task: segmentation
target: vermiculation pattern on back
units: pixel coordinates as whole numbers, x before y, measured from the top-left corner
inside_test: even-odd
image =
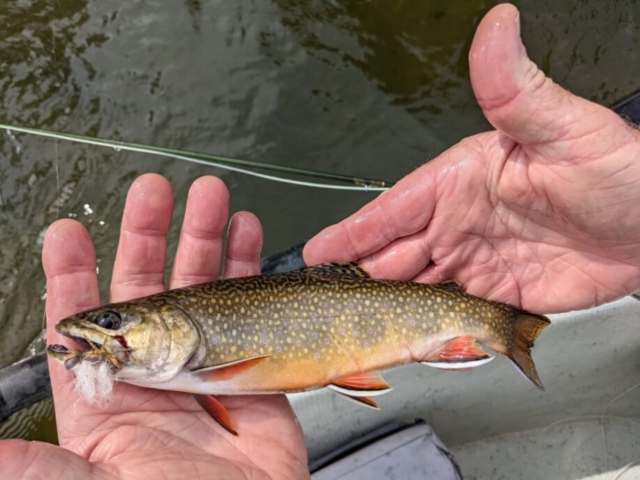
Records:
[[[361,270],[336,264],[335,268],[324,266],[272,276],[262,276],[228,280],[193,287],[175,293],[174,301],[179,303],[202,328],[209,346],[204,365],[214,365],[257,356],[267,355],[284,360],[304,357],[320,361],[346,355],[354,356],[375,349],[379,355],[391,350],[411,349],[411,345],[430,335],[445,332],[453,337],[462,332],[473,334],[480,340],[492,338],[505,345],[512,337],[514,309],[502,304],[484,301],[468,295],[455,288],[396,281],[373,281]]]

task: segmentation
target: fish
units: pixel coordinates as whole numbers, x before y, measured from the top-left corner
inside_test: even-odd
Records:
[[[246,395],[303,392],[326,387],[341,396],[367,407],[378,408],[374,397],[392,390],[379,371],[413,362],[448,370],[468,370],[489,362],[494,358],[484,347],[507,357],[537,388],[544,389],[531,356],[531,349],[540,333],[551,322],[543,315],[533,314],[503,303],[485,300],[468,294],[454,281],[435,284],[373,279],[358,263],[328,263],[284,273],[221,280],[168,291],[126,302],[111,304],[73,315],[57,323],[56,331],[78,343],[83,349],[73,351],[61,345],[49,345],[48,354],[71,370],[83,362],[106,363],[116,380],[150,388],[191,393],[205,410],[230,433],[237,434],[230,417],[215,395]]]

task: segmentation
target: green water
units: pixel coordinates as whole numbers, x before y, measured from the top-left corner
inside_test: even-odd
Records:
[[[0,0],[0,121],[209,153],[395,181],[462,138],[488,128],[473,98],[468,79],[467,55],[474,30],[482,15],[497,2],[452,0],[328,1],[246,0],[161,2]],[[45,285],[39,258],[45,229],[55,218],[74,217],[86,225],[97,242],[102,290],[106,292],[117,241],[120,216],[127,189],[134,178],[143,172],[157,172],[169,177],[176,190],[176,219],[180,218],[189,184],[202,174],[220,174],[232,192],[232,211],[244,209],[257,213],[265,227],[265,254],[273,253],[305,239],[374,198],[372,193],[343,193],[276,184],[236,174],[140,154],[125,153],[23,135],[0,135],[0,367],[42,349],[41,332]],[[576,1],[527,0],[516,3],[521,8],[523,36],[531,57],[562,86],[607,105],[640,88],[639,3],[635,1],[580,0]],[[0,436],[55,440],[51,402],[43,402],[0,425]],[[177,222],[170,236],[175,247]]]

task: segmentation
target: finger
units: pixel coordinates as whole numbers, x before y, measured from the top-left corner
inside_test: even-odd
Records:
[[[573,95],[552,82],[528,57],[520,36],[520,22],[518,10],[512,5],[504,4],[495,7],[484,17],[477,29],[469,55],[471,80],[475,95],[487,118],[493,126],[514,140],[525,145],[544,144],[561,139],[580,139],[602,128],[611,129],[610,123],[618,127],[622,121],[610,110]],[[545,149],[554,156],[568,152],[557,152],[558,145],[544,145]]]
[[[129,190],[124,210],[118,249],[115,262],[111,287],[111,300],[117,302],[161,292],[164,288],[164,276],[167,244],[166,237],[171,221],[173,205],[173,197],[171,187],[165,178],[156,174],[145,174],[135,180]]]
[[[65,219],[53,223],[47,230],[44,241],[42,259],[47,282],[46,314],[47,318],[47,344],[63,344],[71,349],[77,348],[73,342],[55,331],[55,324],[60,320],[75,313],[96,307],[100,304],[98,285],[96,271],[96,257],[93,243],[86,229],[75,220]],[[50,359],[49,366],[52,388],[55,401],[56,416],[61,426],[66,418],[65,411],[76,402],[77,396],[73,390],[74,375],[65,369],[63,365]]]
[[[413,278],[412,277],[411,281],[419,283],[434,284],[440,283],[446,281],[455,280],[447,272],[446,270],[436,265],[430,264]]]
[[[437,178],[450,153],[446,151],[437,159],[430,162],[401,180],[391,189],[381,195],[354,214],[337,224],[330,226],[308,241],[303,253],[305,262],[310,265],[332,261],[344,262],[357,260],[378,251],[398,238],[413,234],[425,227],[432,215],[435,206]]]
[[[426,268],[431,259],[431,254],[423,232],[422,231],[413,235],[395,240],[391,243],[379,251],[358,261],[360,265],[374,278],[378,278],[396,280],[409,280],[413,278]]]
[[[233,278],[246,276],[259,275],[261,271],[260,257],[263,241],[263,233],[260,221],[256,216],[249,212],[239,212],[233,216],[230,224],[227,245],[224,273],[224,278]]]
[[[229,203],[229,193],[224,183],[216,177],[208,176],[196,180],[190,189],[179,243],[170,283],[170,288],[178,288],[199,283],[215,280],[219,272],[222,254],[224,233],[228,217]]]

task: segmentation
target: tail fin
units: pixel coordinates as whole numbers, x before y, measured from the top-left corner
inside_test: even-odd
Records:
[[[519,312],[515,321],[514,332],[511,344],[506,354],[507,357],[511,359],[522,373],[536,385],[539,389],[544,390],[544,387],[538,376],[535,365],[531,356],[531,349],[536,339],[544,328],[550,324],[549,319],[542,315],[537,315],[526,312]]]

